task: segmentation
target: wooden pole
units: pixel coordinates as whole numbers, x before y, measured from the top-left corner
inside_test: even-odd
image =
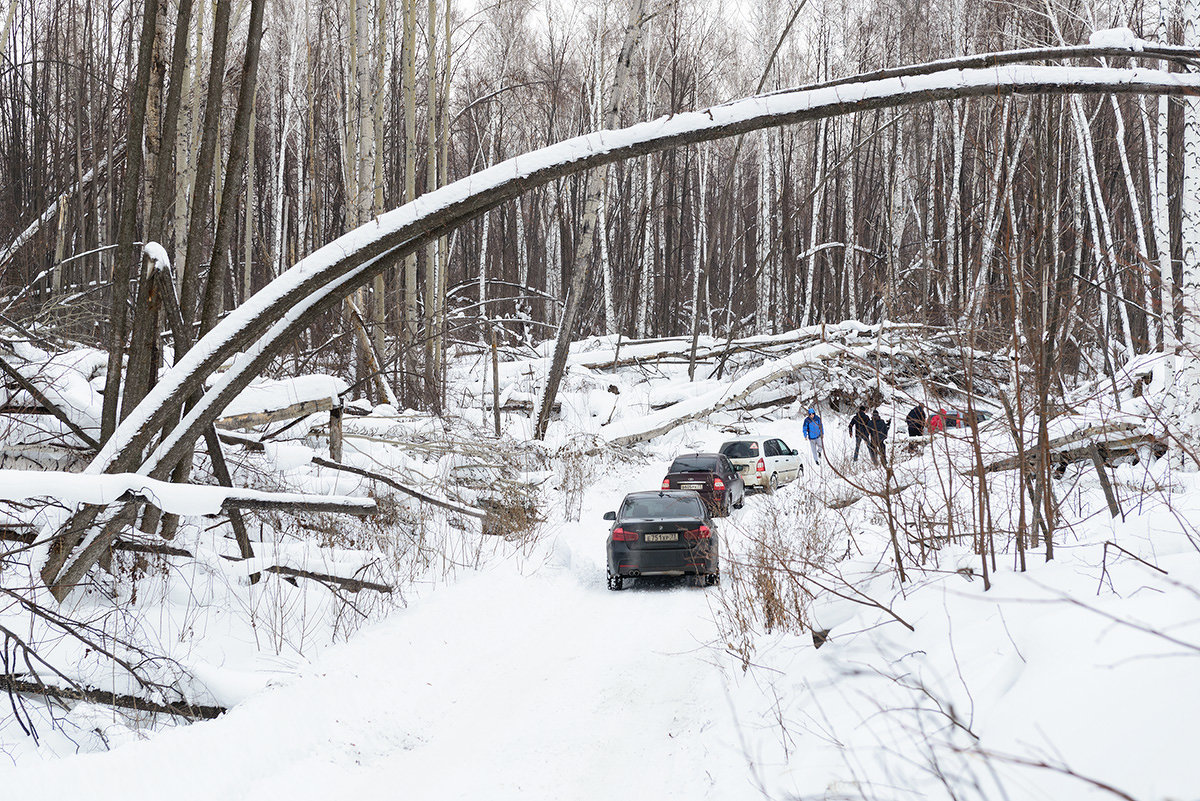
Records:
[[[330,409],[329,434],[329,450],[331,461],[341,462],[343,458],[343,407],[340,401]]]

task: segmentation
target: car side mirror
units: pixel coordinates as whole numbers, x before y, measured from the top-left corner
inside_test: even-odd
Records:
[[[616,515],[614,511],[608,511],[603,514],[603,519],[607,521],[616,521]]]

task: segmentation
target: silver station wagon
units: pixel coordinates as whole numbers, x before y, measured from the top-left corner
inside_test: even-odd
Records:
[[[739,472],[747,488],[756,488],[769,493],[773,492],[780,486],[796,478],[804,469],[799,454],[779,438],[744,438],[724,442],[718,451],[727,457]]]

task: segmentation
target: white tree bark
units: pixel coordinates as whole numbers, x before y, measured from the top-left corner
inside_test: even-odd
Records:
[[[1190,347],[1200,346],[1200,99],[1193,97],[1182,98],[1184,122],[1182,208],[1182,239],[1183,261],[1182,268],[1183,340]],[[1183,46],[1200,48],[1200,0],[1182,0]]]
[[[652,239],[652,230],[654,218],[654,204],[656,188],[652,180],[650,157],[645,157],[642,161],[642,193],[645,212],[641,246],[641,278],[638,297],[635,334],[639,338],[645,338],[648,324],[650,300],[654,283],[654,251]]]
[[[849,318],[853,320],[858,319],[859,313],[857,301],[856,246],[857,241],[856,220],[856,210],[857,200],[855,188],[856,181],[857,159],[853,159],[843,167],[845,173],[844,186],[845,248],[843,254],[843,269],[846,275]],[[848,151],[853,152],[856,145],[853,136],[855,128],[853,120],[849,120],[851,135],[848,146]]]
[[[1115,96],[1110,94],[1109,98],[1116,122],[1116,142],[1132,216],[1138,245],[1139,269],[1148,271],[1150,266],[1149,248],[1145,230],[1145,224],[1136,184],[1131,168],[1125,141],[1126,133],[1122,112]],[[1152,286],[1149,280],[1140,281],[1143,287],[1141,302],[1147,310],[1152,309]],[[1155,346],[1155,332],[1153,324],[1148,324],[1149,349],[1153,350]]]
[[[1126,303],[1117,271],[1118,265],[1109,213],[1102,193],[1100,180],[1096,168],[1096,158],[1093,140],[1081,100],[1076,96],[1071,98],[1076,134],[1079,141],[1081,159],[1084,165],[1089,211],[1092,220],[1098,260],[1103,255],[1103,269],[1098,281],[1102,288],[1107,288],[1108,297],[1102,298],[1102,307],[1107,311],[1109,297],[1114,302],[1121,320],[1126,359],[1131,358],[1135,352]],[[1106,335],[1111,333],[1106,326]]]
[[[605,310],[605,324],[606,332],[611,335],[617,334],[619,328],[616,310],[613,272],[608,243],[607,208],[609,193],[609,182],[606,176],[602,191],[601,200],[597,210],[597,227],[596,234],[599,239],[601,269],[602,273]]]
[[[817,244],[819,216],[824,203],[825,153],[826,134],[829,122],[823,121],[818,124],[816,160],[814,174],[814,191],[812,196],[811,217],[809,229],[808,248],[813,249]],[[817,260],[817,253],[813,252],[808,260],[805,293],[805,307],[807,312],[802,319],[806,326],[817,323],[818,314],[814,297]]]
[[[700,291],[704,266],[707,235],[706,201],[708,165],[704,148],[700,148],[698,152],[699,168],[695,223],[693,230],[693,263],[691,313],[692,357],[689,361],[689,380],[694,379],[695,361],[694,356],[700,329]]]
[[[769,133],[764,131],[759,138],[756,220],[756,305],[754,321],[754,329],[756,333],[762,334],[769,333],[771,326],[771,295],[773,275],[769,261],[771,219],[771,211],[769,156],[770,146]]]

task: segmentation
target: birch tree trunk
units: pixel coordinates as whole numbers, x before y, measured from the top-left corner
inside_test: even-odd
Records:
[[[600,251],[600,260],[602,268],[604,300],[605,308],[605,330],[610,335],[616,335],[619,330],[619,322],[617,318],[613,272],[608,243],[607,209],[609,193],[607,179],[602,188],[602,195],[597,211],[597,235],[599,239]]]
[[[1138,247],[1139,263],[1139,272],[1144,271],[1148,274],[1151,263],[1142,210],[1126,147],[1126,131],[1122,113],[1115,95],[1109,95],[1109,100],[1114,114],[1116,125],[1116,143],[1130,208],[1130,215],[1133,219]],[[1141,301],[1147,311],[1153,308],[1151,280],[1139,281],[1143,288]],[[1147,318],[1147,351],[1155,349],[1154,325]]]
[[[439,279],[439,247],[436,239],[428,244],[425,251],[425,348],[424,376],[425,398],[431,409],[437,410],[437,399],[440,394],[437,387],[438,365],[438,333],[439,319],[437,306]],[[426,193],[438,186],[437,109],[438,96],[437,85],[437,9],[436,0],[428,0],[426,23],[426,52],[427,64],[426,87],[426,123],[427,127],[426,170]]]
[[[402,201],[407,203],[416,198],[416,0],[402,0],[402,92],[404,112],[404,190]],[[403,260],[404,290],[401,331],[404,376],[404,395],[406,403],[414,406],[420,394],[417,369],[418,333],[419,326],[417,254],[412,252]]]
[[[1174,271],[1170,238],[1168,191],[1168,164],[1169,160],[1168,131],[1169,98],[1160,98],[1157,104],[1157,121],[1154,145],[1156,153],[1154,176],[1154,231],[1158,256],[1158,265],[1161,315],[1161,339],[1164,356],[1166,390],[1169,398],[1173,390],[1175,371],[1175,353],[1177,345],[1175,316]]]
[[[694,380],[698,340],[700,329],[700,290],[706,254],[707,230],[706,198],[707,192],[708,161],[705,157],[705,151],[702,147],[699,151],[699,174],[693,244],[693,275],[691,319],[691,352],[689,362],[689,381]]]
[[[818,125],[817,150],[814,174],[814,191],[812,199],[810,227],[808,241],[809,256],[806,282],[805,301],[807,313],[802,319],[803,324],[810,325],[815,324],[820,316],[814,299],[815,281],[817,262],[817,251],[818,221],[824,202],[824,157],[826,133],[830,121],[821,121]]]
[[[635,336],[640,339],[645,337],[647,333],[650,300],[654,284],[654,250],[652,242],[652,230],[656,189],[656,184],[652,181],[650,156],[642,158],[642,191],[644,211],[644,221],[641,240],[641,278],[639,285],[637,304]]]
[[[755,334],[768,334],[770,330],[772,276],[769,263],[769,238],[771,207],[771,201],[769,189],[770,175],[768,163],[769,143],[769,132],[765,131],[760,135],[755,224],[756,241],[754,270],[757,277],[756,284],[754,326]]]
[[[1183,182],[1181,195],[1182,215],[1182,298],[1183,306],[1182,323],[1184,344],[1194,349],[1200,346],[1200,100],[1192,96],[1179,99],[1183,106],[1184,130],[1183,141]],[[1183,46],[1200,47],[1200,0],[1182,0]]]
[[[553,360],[535,427],[535,439],[544,439],[550,414],[565,367],[574,321],[590,271],[594,232],[598,208],[608,169],[597,169],[589,173],[587,181],[587,196],[581,232],[572,266],[572,278],[558,332]],[[634,0],[620,55],[615,66],[612,93],[605,115],[606,127],[616,129],[624,86],[644,19],[643,11],[645,0]]]
[[[857,167],[856,156],[845,169],[844,189],[845,245],[843,252],[843,269],[846,275],[847,284],[846,289],[849,317],[853,320],[858,319],[856,245],[857,247],[856,216],[857,195],[855,191]],[[851,134],[849,145],[850,152],[854,152],[857,127],[856,118],[850,122]]]
[[[1116,270],[1118,265],[1109,213],[1102,192],[1100,179],[1096,169],[1096,157],[1093,141],[1081,100],[1073,95],[1071,102],[1082,159],[1085,166],[1085,185],[1087,192],[1089,213],[1092,219],[1098,257],[1102,252],[1104,268],[1097,281],[1100,286],[1108,285],[1107,294],[1101,297],[1106,319],[1109,298],[1114,302],[1123,326],[1123,336],[1126,360],[1132,357],[1135,353],[1127,307]],[[1106,327],[1105,336],[1111,334]]]

